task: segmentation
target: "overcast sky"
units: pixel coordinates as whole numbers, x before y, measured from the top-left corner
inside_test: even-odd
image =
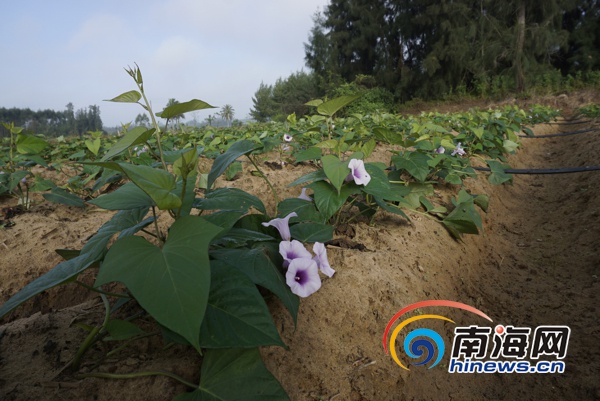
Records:
[[[219,108],[225,104],[233,105],[236,119],[246,118],[252,105],[252,98],[261,83],[272,84],[279,78],[304,69],[304,44],[313,25],[312,16],[328,4],[328,0],[101,0],[94,1],[38,0],[2,1],[0,31],[0,107],[64,110],[67,103],[72,102],[77,109],[99,104],[104,126],[113,126],[131,121],[144,110],[138,105],[112,103],[103,101],[135,88],[135,84],[122,68],[138,63],[142,71],[146,92],[156,112],[161,111],[170,97],[182,102],[197,98]],[[197,119],[202,120],[219,109],[200,111]],[[195,117],[188,113],[186,120]]]

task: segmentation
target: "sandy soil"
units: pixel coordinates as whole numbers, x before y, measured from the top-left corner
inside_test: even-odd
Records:
[[[400,218],[380,212],[372,225],[357,223],[342,236],[364,246],[364,250],[328,246],[331,265],[338,271],[333,278],[325,280],[320,291],[302,301],[296,330],[287,312],[276,301],[270,305],[278,328],[290,350],[272,347],[261,350],[266,364],[294,400],[600,400],[600,352],[597,302],[600,271],[600,171],[558,175],[515,175],[513,185],[491,186],[484,177],[466,182],[471,192],[490,194],[489,212],[483,216],[484,234],[465,237],[463,242],[454,241],[440,224],[413,213],[410,224]],[[472,305],[489,315],[496,324],[531,327],[542,325],[567,325],[572,329],[564,374],[451,374],[441,365],[429,370],[415,366],[406,372],[384,353],[381,342],[386,324],[397,311],[412,303],[430,299],[449,299]],[[45,292],[0,321],[0,400],[168,400],[187,389],[168,378],[156,377],[120,381],[91,378],[77,380],[74,373],[61,370],[72,357],[86,334],[76,323],[99,324],[104,313],[97,297],[80,287],[67,285]],[[85,211],[41,202],[29,212],[13,218],[14,227],[0,231],[0,302],[4,302],[21,287],[61,261],[54,248],[80,248],[111,214],[94,210]],[[105,360],[100,360],[104,345],[90,353],[80,371],[129,372],[160,369],[174,372],[193,382],[198,380],[196,352],[178,346],[167,348],[157,339],[146,339]],[[598,131],[584,134],[544,139],[523,139],[523,149],[509,160],[513,168],[536,168],[599,165],[600,141]],[[298,188],[285,188],[288,183],[310,170],[310,166],[287,166],[282,170],[265,169],[283,197],[298,196]],[[271,212],[274,205],[261,179],[251,175],[247,165],[240,179],[226,185],[234,185],[262,197]],[[535,127],[536,134],[561,132],[598,126],[594,121],[576,125],[553,124]],[[564,110],[600,98],[588,96],[548,99]],[[451,312],[458,325],[482,324],[470,315]],[[438,202],[446,203],[456,190],[450,187],[437,190]],[[384,149],[378,150],[373,159],[390,160]],[[440,332],[451,335],[454,325],[439,325]],[[448,309],[432,308],[425,312],[449,315]],[[93,271],[86,272],[81,281],[93,282]]]

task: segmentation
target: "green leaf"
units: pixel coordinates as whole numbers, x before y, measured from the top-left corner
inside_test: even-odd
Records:
[[[110,319],[104,328],[109,332],[109,336],[104,338],[103,341],[120,341],[129,339],[138,336],[146,334],[146,332],[134,324],[128,321],[115,319]]]
[[[387,211],[401,216],[408,220],[410,220],[409,218],[399,207],[392,205],[388,203],[384,200],[377,197],[374,198],[378,206]]]
[[[244,273],[222,261],[211,261],[211,285],[206,314],[200,330],[199,345],[204,348],[216,348],[239,347],[246,348],[271,345],[285,346],[278,333],[265,302],[255,285]]]
[[[350,172],[347,162],[340,161],[339,158],[333,155],[326,155],[321,158],[323,169],[325,174],[335,188],[339,192],[343,183]]]
[[[482,127],[472,127],[471,129],[472,131],[478,139],[481,139],[483,136],[484,132],[484,128]]]
[[[290,187],[303,184],[308,182],[319,181],[325,180],[327,177],[322,169],[312,172],[300,177],[292,182],[293,183],[288,184],[288,187]]]
[[[405,186],[395,185],[391,185],[385,173],[380,168],[370,163],[365,164],[365,168],[372,178],[367,185],[362,188],[363,192],[370,194],[379,198],[391,201],[400,201],[404,200],[404,197],[410,193],[410,189]]]
[[[87,148],[96,156],[97,156],[100,149],[101,143],[100,138],[97,138],[92,141],[93,140],[85,140],[84,142]]]
[[[268,255],[266,248],[261,246],[250,250],[244,249],[221,249],[212,251],[211,256],[216,259],[224,262],[243,273],[256,285],[258,285],[270,291],[278,297],[290,313],[295,323],[296,323],[299,306],[299,297],[292,293],[286,282],[282,269],[276,266]]]
[[[342,96],[322,103],[317,106],[317,112],[322,115],[325,115],[331,117],[338,111],[345,106],[351,103],[363,95],[348,95],[346,96]]]
[[[162,118],[169,119],[182,114],[193,111],[211,108],[216,108],[201,100],[194,99],[187,102],[177,103],[165,108],[162,112],[156,113],[156,115]]]
[[[291,237],[302,242],[327,242],[333,238],[333,226],[325,224],[315,223],[303,223],[295,224],[290,227]]]
[[[294,212],[299,216],[292,220],[301,221],[305,221],[324,222],[323,216],[318,211],[314,202],[296,198],[289,198],[280,202],[277,208],[279,217],[283,217],[293,212]]]
[[[506,139],[505,141],[504,139],[503,146],[504,150],[508,153],[514,153],[517,149],[519,146],[519,144],[511,140]]]
[[[227,151],[216,158],[209,173],[207,187],[211,189],[216,179],[224,172],[227,167],[239,157],[250,153],[262,147],[262,145],[249,140],[242,140],[234,143]]]
[[[100,286],[109,282],[118,281],[126,285],[130,291],[143,308],[161,324],[180,335],[192,344],[196,349],[200,349],[199,337],[200,327],[206,310],[211,279],[208,254],[208,246],[211,240],[221,229],[197,216],[187,216],[179,219],[171,226],[167,240],[162,249],[157,247],[141,237],[133,236],[122,238],[115,242],[107,254],[96,279],[95,286]]]
[[[225,179],[228,181],[232,181],[237,175],[237,174],[242,172],[243,168],[241,162],[237,161],[236,161],[229,165],[225,172]]]
[[[196,199],[193,207],[204,210],[240,210],[246,212],[252,207],[263,213],[267,213],[265,207],[261,200],[255,196],[248,193],[240,189],[234,188],[221,188],[208,192],[204,199]]]
[[[124,163],[108,162],[98,162],[94,163],[87,163],[119,171],[126,175],[130,180],[150,196],[160,210],[175,209],[181,206],[181,200],[178,195],[172,192],[176,189],[175,176],[166,171],[147,166],[141,166]]]
[[[294,156],[297,163],[309,160],[317,160],[321,158],[321,151],[322,150],[317,147],[309,147],[308,149],[294,153]]]
[[[393,132],[389,129],[385,127],[374,127],[373,132],[376,138],[377,139],[383,142],[390,143],[388,144],[403,145],[404,143],[404,137],[400,134],[396,132]]]
[[[115,233],[137,225],[143,218],[149,209],[137,209],[129,211],[121,211],[114,215],[113,218],[103,225],[93,237],[86,243],[77,257],[60,263],[47,273],[28,284],[8,300],[0,309],[0,318],[24,302],[36,295],[50,288],[70,280],[87,268],[103,257],[108,242]]]
[[[194,146],[193,148],[187,149],[184,150],[181,155],[173,164],[173,171],[177,176],[182,177],[186,179],[189,174],[196,171],[197,166],[198,162],[198,155],[197,150]]]
[[[148,130],[148,129],[142,126],[138,126],[128,131],[118,142],[114,144],[106,154],[102,157],[101,161],[107,161],[118,155],[122,153],[130,147],[144,143],[150,138],[155,131],[154,128]]]
[[[318,181],[308,185],[309,188],[313,189],[315,202],[318,209],[326,221],[336,213],[343,205],[349,196],[360,191],[360,189],[353,183],[342,186],[340,193],[330,184],[324,181]]]
[[[87,202],[104,209],[111,210],[125,210],[134,209],[142,207],[150,207],[154,205],[154,203],[150,197],[140,188],[133,183],[129,182],[110,193],[100,196]]]
[[[323,100],[319,99],[315,99],[310,101],[309,101],[305,103],[305,105],[310,106],[316,107],[323,103]]]
[[[490,168],[491,172],[488,178],[489,182],[494,185],[500,185],[506,182],[512,181],[512,175],[505,173],[504,169],[511,167],[494,160],[487,160],[486,162]]]
[[[257,400],[266,401],[287,401],[289,398],[280,384],[264,365],[261,359],[260,352],[255,348],[249,349],[229,348],[221,349],[207,350],[203,356],[199,388],[190,393],[180,395],[174,398],[173,401],[253,401]]]
[[[452,235],[458,238],[462,233],[471,234],[479,234],[479,229],[482,228],[481,218],[474,207],[473,200],[458,204],[455,208],[442,222]]]
[[[141,99],[141,95],[139,92],[135,90],[131,90],[131,91],[126,92],[112,99],[106,100],[105,101],[117,102],[132,103],[136,103]]]
[[[37,154],[50,145],[46,141],[40,138],[33,136],[22,134],[18,134],[16,142],[16,148],[18,153],[23,154]]]
[[[476,196],[473,200],[475,204],[479,206],[484,212],[488,212],[489,202],[489,198],[487,195],[481,194]]]
[[[42,196],[47,200],[51,202],[56,203],[63,204],[69,206],[73,206],[82,208],[85,207],[85,202],[76,195],[58,187],[52,188],[51,193],[44,193]]]
[[[411,175],[420,182],[425,181],[430,171],[428,163],[432,156],[419,152],[405,152],[405,154],[393,156],[391,160],[395,164],[396,168],[400,170],[404,169]]]

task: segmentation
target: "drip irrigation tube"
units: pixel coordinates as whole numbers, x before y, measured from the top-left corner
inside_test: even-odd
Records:
[[[568,120],[570,121],[554,122],[549,122],[545,124],[564,125],[572,125],[588,123],[592,122],[594,120],[584,120],[580,121]]]
[[[508,169],[502,170],[506,173],[511,174],[529,174],[533,175],[538,174],[557,174],[572,173],[581,172],[596,171],[600,171],[600,166],[584,166],[580,167],[558,168],[534,169]],[[491,168],[479,167],[471,167],[476,170],[487,172],[491,172]]]
[[[587,129],[575,131],[565,132],[554,134],[532,135],[531,136],[525,135],[520,135],[517,137],[522,138],[543,138],[556,137],[567,136],[586,133],[597,131],[600,131],[600,128],[589,128],[591,129]]]

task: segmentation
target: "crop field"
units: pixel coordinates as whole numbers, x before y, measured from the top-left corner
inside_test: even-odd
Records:
[[[600,170],[600,95],[592,90],[565,96],[469,108],[456,105],[452,111],[429,110],[413,114],[343,113],[356,96],[311,101],[308,116],[290,115],[284,123],[249,123],[238,127],[126,126],[114,137],[91,131],[82,137],[46,138],[4,121],[8,134],[0,145],[0,400],[198,400],[261,399],[324,400],[503,399],[592,399],[600,397],[597,303],[600,268]],[[569,327],[564,373],[449,373],[455,327],[475,326],[507,329],[493,338],[507,338],[513,328]],[[412,323],[413,327],[434,329],[447,349],[413,346],[405,331],[391,340],[385,328],[400,309],[425,300],[455,300],[485,314],[491,321],[439,306],[415,309],[410,316],[451,315],[452,320]],[[155,114],[145,97],[141,72],[136,68],[128,70],[136,88],[111,99],[115,102],[137,103],[154,118]],[[211,106],[200,99],[168,106],[159,115],[165,119]],[[534,360],[510,354],[513,348],[503,347],[504,360]]]

